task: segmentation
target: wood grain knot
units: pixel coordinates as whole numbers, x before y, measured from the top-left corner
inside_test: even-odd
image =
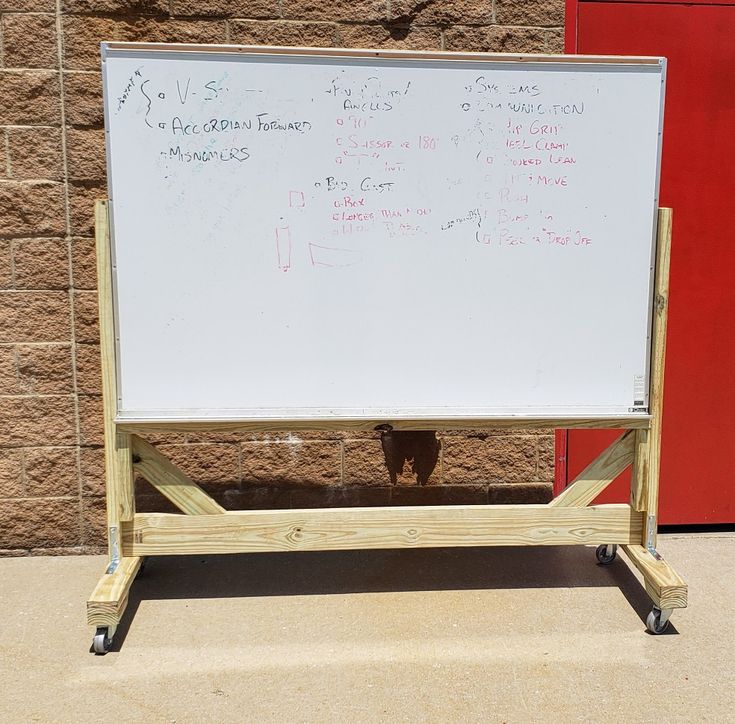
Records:
[[[291,528],[287,536],[286,535],[287,539],[296,542],[300,541],[304,538],[303,531],[301,526],[296,526]]]

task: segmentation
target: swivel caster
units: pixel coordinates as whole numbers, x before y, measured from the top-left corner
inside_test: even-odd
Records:
[[[95,654],[99,655],[103,655],[110,651],[112,646],[112,640],[108,635],[109,628],[105,627],[98,627],[93,638],[92,648]]]
[[[646,621],[647,630],[652,634],[657,635],[664,633],[668,629],[670,622],[670,616],[672,612],[672,609],[660,609],[654,606],[652,610],[648,615]]]
[[[596,557],[600,565],[610,565],[615,559],[617,555],[617,544],[605,544],[597,547],[596,552]]]

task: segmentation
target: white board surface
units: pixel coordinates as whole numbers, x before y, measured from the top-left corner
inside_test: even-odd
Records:
[[[653,243],[657,199],[664,60],[628,62],[511,61],[489,55],[476,59],[312,55],[182,50],[110,44],[102,48],[113,241],[119,419],[161,420],[254,419],[461,419],[516,415],[586,417],[647,414]]]

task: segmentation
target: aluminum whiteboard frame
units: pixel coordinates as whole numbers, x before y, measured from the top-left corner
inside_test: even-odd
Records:
[[[621,427],[633,422],[636,426],[651,419],[649,407],[650,394],[655,262],[660,185],[667,60],[661,56],[594,56],[576,55],[471,53],[443,51],[416,51],[298,47],[185,44],[172,43],[100,42],[109,207],[109,238],[112,279],[115,350],[116,422],[137,425],[157,425],[189,423],[218,423],[269,424],[288,419],[301,425],[308,422],[336,424],[408,421],[435,422],[437,428],[450,429],[453,423],[536,420],[592,420],[619,422]],[[660,74],[661,79],[652,228],[651,253],[649,264],[649,306],[647,323],[645,409],[625,415],[618,413],[607,414],[598,407],[591,411],[581,408],[556,407],[553,415],[534,414],[505,408],[496,412],[491,408],[462,408],[456,411],[443,408],[298,408],[298,414],[294,415],[295,408],[276,408],[231,410],[224,416],[220,410],[193,409],[191,415],[171,414],[164,411],[148,411],[145,415],[120,413],[121,397],[119,393],[120,365],[120,345],[114,221],[114,195],[109,130],[110,111],[105,63],[109,57],[138,58],[144,59],[160,55],[172,59],[191,60],[193,56],[204,56],[210,60],[246,61],[257,59],[281,63],[331,60],[338,67],[341,61],[357,60],[414,61],[434,65],[479,63],[490,66],[521,65],[529,67],[567,69],[578,67],[603,72],[643,71]]]

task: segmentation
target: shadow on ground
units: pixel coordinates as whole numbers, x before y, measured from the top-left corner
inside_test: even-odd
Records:
[[[114,638],[113,651],[120,649],[141,601],[145,600],[310,595],[342,595],[354,593],[495,589],[604,587],[617,586],[644,623],[653,604],[633,573],[620,556],[609,566],[597,565],[593,547],[574,547],[482,548],[447,548],[404,550],[373,550],[164,557],[151,557],[132,587],[126,612]],[[665,635],[678,634],[671,624]]]

